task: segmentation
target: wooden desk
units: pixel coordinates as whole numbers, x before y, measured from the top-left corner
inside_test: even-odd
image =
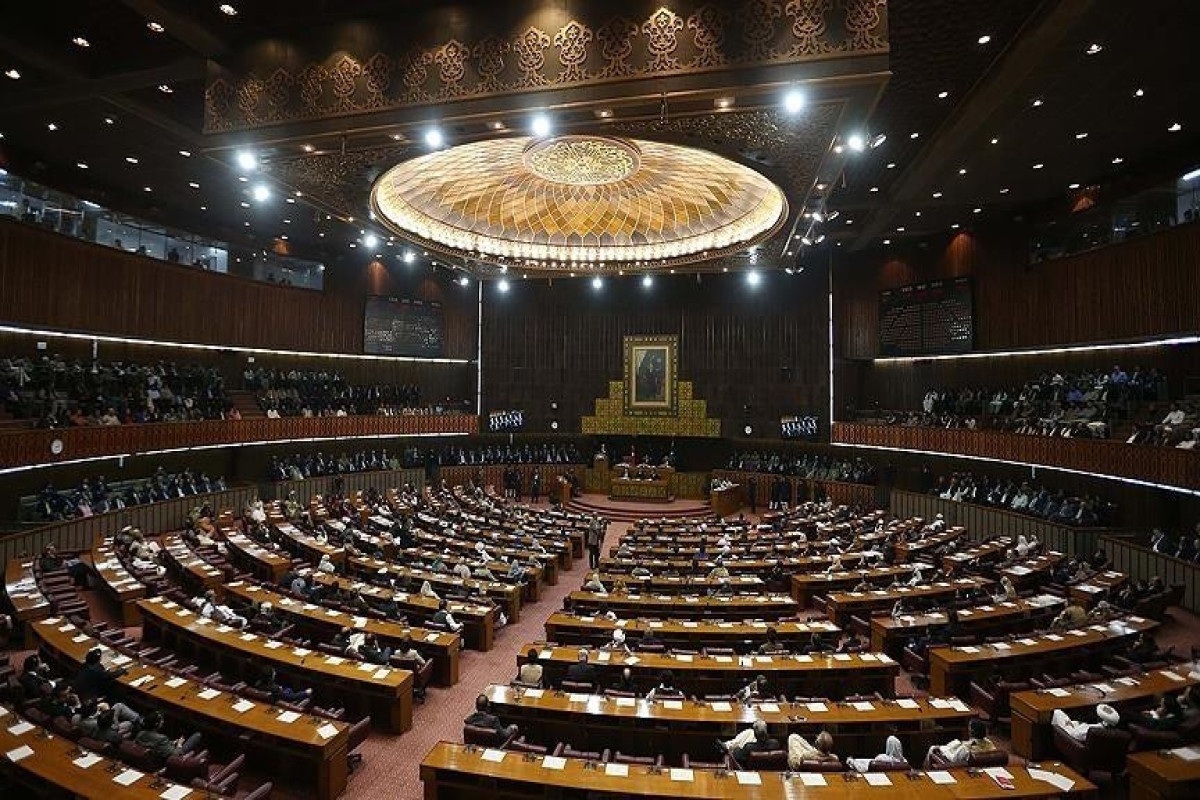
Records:
[[[843,626],[847,625],[851,616],[869,617],[872,612],[878,610],[890,610],[897,600],[931,600],[938,601],[952,599],[959,591],[991,587],[995,582],[988,579],[974,577],[956,579],[911,587],[907,586],[896,589],[861,592],[833,592],[828,595],[827,606],[827,616],[837,624]]]
[[[627,654],[615,651],[590,650],[588,661],[596,668],[601,685],[611,685],[624,667],[630,667],[635,681],[645,692],[656,685],[662,672],[668,669],[674,674],[676,685],[683,692],[696,695],[732,693],[742,688],[758,674],[766,674],[773,692],[791,695],[839,698],[858,693],[880,692],[885,697],[895,696],[894,682],[900,666],[885,654],[737,656],[674,655],[650,653]],[[544,646],[536,643],[519,647],[517,661],[518,667],[530,649],[538,650],[545,685],[558,685],[564,678],[568,667],[578,660],[579,648]]]
[[[569,742],[576,750],[599,751],[608,748],[637,756],[663,754],[667,763],[680,763],[682,755],[708,752],[714,739],[727,739],[760,720],[768,724],[771,734],[782,743],[791,732],[811,738],[825,728],[834,734],[839,754],[882,752],[888,734],[901,738],[906,754],[924,754],[930,746],[965,736],[974,710],[957,700],[888,700],[851,704],[829,701],[808,703],[680,701],[672,704],[629,698],[610,698],[599,694],[573,695],[551,690],[527,690],[495,684],[482,691],[492,702],[491,710],[506,724],[516,723],[532,743],[550,746],[559,741]]]
[[[32,622],[49,617],[52,612],[50,601],[38,586],[33,570],[34,560],[12,559],[6,564],[5,581],[5,593],[12,608],[15,621],[24,629],[25,649],[33,649]]]
[[[224,574],[202,558],[178,535],[171,534],[162,538],[163,552],[168,563],[182,579],[188,590],[195,595],[211,589],[220,597],[222,585],[225,579]]]
[[[645,797],[723,800],[848,800],[871,796],[872,791],[889,800],[1002,800],[1006,798],[1053,798],[1067,795],[1074,800],[1089,800],[1097,795],[1096,787],[1058,761],[1040,765],[1075,782],[1065,794],[1051,784],[1032,778],[1025,767],[1008,766],[1015,785],[1014,790],[1002,790],[986,773],[957,769],[949,770],[956,783],[938,786],[923,772],[913,780],[900,773],[890,773],[891,788],[870,789],[860,775],[849,780],[844,774],[825,774],[826,787],[806,787],[800,775],[781,772],[740,773],[749,781],[754,774],[759,785],[745,786],[736,774],[695,768],[675,781],[672,770],[630,765],[624,776],[612,775],[604,767],[594,768],[581,759],[563,758],[561,769],[548,768],[543,756],[525,757],[520,753],[502,751],[498,762],[483,757],[495,751],[440,741],[426,756],[419,769],[427,800],[452,800],[502,796],[509,798],[582,797]]]
[[[110,536],[101,544],[93,548],[90,554],[90,560],[95,573],[100,581],[99,589],[111,599],[118,607],[122,616],[122,622],[125,627],[138,626],[140,618],[136,608],[136,603],[147,596],[148,589],[141,579],[129,572],[119,559],[112,544],[113,540]]]
[[[115,652],[102,642],[62,619],[44,620],[36,626],[36,633],[45,652],[49,653],[70,673],[81,667],[88,651],[100,647],[106,667],[125,667],[129,671],[118,679],[113,691],[143,711],[153,708],[186,727],[229,742],[233,750],[247,747],[272,760],[281,754],[315,786],[317,795],[324,800],[335,798],[344,790],[347,780],[348,724],[305,715],[289,724],[279,720],[280,708],[255,701],[248,710],[240,713],[231,706],[244,698],[228,693],[200,696],[206,688],[195,681]]]
[[[899,565],[895,566],[847,571],[800,573],[791,575],[791,594],[802,608],[807,608],[813,599],[819,595],[827,595],[837,592],[847,592],[863,581],[873,584],[889,584],[897,580],[906,581],[912,574],[912,565]]]
[[[966,647],[939,647],[929,649],[930,692],[937,694],[952,694],[965,697],[970,680],[996,670],[1008,674],[1037,665],[1039,672],[1043,671],[1043,662],[1057,657],[1069,662],[1074,669],[1082,669],[1095,657],[1125,644],[1140,633],[1157,627],[1158,623],[1137,616],[1066,631],[1035,634],[1008,642]]]
[[[339,567],[345,560],[345,549],[319,540],[318,538],[296,527],[282,518],[271,517],[268,521],[277,533],[281,536],[278,540],[285,548],[315,565],[320,561],[323,556],[329,556],[332,563]]]
[[[726,557],[721,560],[731,574],[755,574],[761,576],[769,572],[778,564],[785,573],[818,572],[827,569],[832,561],[831,557],[819,555],[781,555],[776,557],[749,559]],[[694,574],[698,571],[708,572],[716,565],[711,555],[700,560],[673,558],[621,558],[616,556],[614,551],[614,555],[601,558],[600,567],[603,572],[628,574],[634,567],[643,566],[656,575],[662,575],[667,573]],[[861,553],[847,553],[842,556],[843,565],[851,569],[863,559]]]
[[[1001,575],[1009,577],[1016,588],[1021,589],[1034,586],[1048,581],[1053,570],[1065,557],[1062,553],[1055,551],[1049,551],[1033,558],[1027,559],[1018,563],[1000,570]]]
[[[39,797],[47,785],[58,788],[59,794],[89,800],[159,800],[162,793],[181,785],[154,775],[140,773],[115,760],[102,758],[85,769],[72,762],[84,754],[75,743],[24,720],[10,706],[0,706],[0,753],[9,753],[26,746],[33,752],[15,762],[7,757],[0,759],[0,777],[11,776],[9,788],[16,797]],[[123,774],[137,778],[127,785],[117,784],[114,779]],[[23,723],[30,725],[29,729],[18,734],[11,733],[10,729]]]
[[[1008,633],[1035,630],[1046,627],[1052,619],[1067,603],[1064,599],[1050,595],[1043,595],[1039,597],[959,609],[958,636],[972,635],[980,637]],[[900,615],[897,619],[889,615],[875,615],[870,620],[872,649],[898,657],[908,639],[929,635],[930,629],[946,625],[947,612],[938,611],[929,613]]]
[[[713,514],[718,517],[723,518],[736,514],[745,503],[746,488],[740,484],[734,484],[724,488],[711,490],[710,495],[710,502]]]
[[[1125,573],[1109,570],[1097,574],[1086,580],[1069,586],[1068,593],[1071,601],[1085,608],[1089,609],[1096,605],[1101,599],[1110,598],[1127,583],[1128,577]]]
[[[615,500],[629,500],[659,502],[668,502],[674,499],[672,492],[671,480],[667,478],[647,479],[629,479],[616,477],[611,480],[609,498]]]
[[[831,623],[822,621],[810,622],[781,621],[773,622],[731,622],[663,620],[640,618],[613,621],[597,616],[579,616],[557,611],[546,620],[545,627],[547,639],[556,643],[580,645],[586,644],[601,645],[611,641],[613,630],[619,627],[625,631],[631,644],[635,643],[650,629],[668,646],[699,647],[739,647],[743,650],[757,647],[765,642],[768,628],[774,628],[779,642],[792,649],[798,649],[810,643],[815,632],[835,639],[841,630]]]
[[[585,591],[575,591],[568,595],[573,608],[584,612],[606,606],[619,615],[634,616],[655,616],[689,618],[766,619],[773,620],[796,615],[800,609],[793,599],[784,595],[743,595],[704,597],[637,594],[614,594],[602,595]]]
[[[620,582],[625,582],[628,591],[640,593],[674,594],[705,593],[723,584],[720,580],[707,578],[707,574],[696,574],[685,576],[636,577],[629,575],[600,572],[598,576],[602,584],[610,591]],[[761,592],[765,586],[762,578],[752,575],[731,574],[724,582],[733,592]]]
[[[475,594],[484,596],[499,604],[508,617],[510,624],[520,620],[521,598],[521,589],[514,584],[470,578],[464,580],[451,573],[434,572],[430,570],[408,567],[375,559],[353,557],[347,560],[346,569],[353,575],[367,578],[384,572],[411,584],[418,584],[428,581],[439,594],[448,591],[463,593],[469,589]]]
[[[1200,791],[1200,760],[1188,761],[1171,751],[1148,751],[1131,754],[1127,757],[1127,766],[1130,779],[1130,800],[1167,800],[1171,798],[1195,798]]]
[[[958,548],[954,552],[941,556],[941,562],[943,566],[953,565],[957,569],[961,569],[972,563],[982,564],[1002,558],[1014,542],[1012,536],[1000,536],[966,549]]]
[[[268,549],[257,543],[244,534],[228,529],[223,529],[229,559],[242,569],[246,569],[260,578],[274,584],[279,584],[287,570],[292,566],[291,558]]]
[[[1188,667],[1182,665],[1172,670],[1158,670],[1138,676],[1111,679],[1049,691],[1031,690],[1010,694],[1010,705],[1012,712],[1012,751],[1026,758],[1042,758],[1053,751],[1051,723],[1053,712],[1060,709],[1077,718],[1080,710],[1093,708],[1101,702],[1116,706],[1120,712],[1123,706],[1151,704],[1157,695],[1182,690],[1200,682],[1190,677]]]
[[[896,560],[901,562],[914,561],[919,557],[929,551],[946,544],[956,541],[966,534],[966,528],[959,526],[955,526],[934,534],[928,534],[924,538],[914,541],[900,541],[895,546]]]
[[[258,586],[237,581],[225,585],[226,595],[248,603],[271,602],[277,612],[308,630],[317,632],[326,640],[331,639],[342,627],[351,627],[375,634],[384,644],[395,646],[407,635],[434,661],[433,681],[439,685],[449,686],[459,682],[459,654],[462,639],[456,634],[413,627],[373,617],[360,616],[297,600],[265,586]]]
[[[391,733],[400,733],[411,729],[413,673],[405,670],[367,665],[361,662],[329,656],[293,647],[261,635],[239,631],[209,621],[162,598],[153,598],[138,603],[144,622],[143,640],[163,639],[173,644],[182,644],[195,651],[198,657],[226,665],[231,673],[239,672],[255,680],[260,675],[264,663],[272,665],[284,680],[305,688],[313,688],[315,696],[325,703],[333,705],[353,705],[368,712],[380,727]]]
[[[465,556],[454,556],[429,547],[411,547],[396,550],[396,555],[390,560],[402,563],[415,565],[425,569],[440,557],[447,568],[451,570],[460,563],[464,563],[473,569],[477,562]],[[547,570],[540,564],[535,565],[524,561],[519,563],[526,571],[526,581],[522,591],[523,599],[533,602],[540,600],[542,585],[547,582]],[[487,567],[496,575],[505,575],[509,568],[509,563],[498,560],[488,562]]]

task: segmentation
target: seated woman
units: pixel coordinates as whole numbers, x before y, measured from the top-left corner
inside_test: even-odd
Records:
[[[891,766],[907,766],[908,763],[904,755],[901,742],[896,736],[887,736],[884,752],[870,759],[860,758],[846,758],[846,764],[852,771],[863,773],[870,771],[871,764]]]

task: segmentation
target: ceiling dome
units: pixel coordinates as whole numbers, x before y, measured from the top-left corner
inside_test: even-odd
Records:
[[[643,268],[697,262],[747,248],[774,233],[788,215],[784,192],[760,173],[710,152],[661,142],[588,135],[543,138],[515,137],[464,144],[403,162],[384,173],[373,186],[372,203],[377,217],[395,232],[432,249],[486,261],[526,264],[542,270],[569,270],[581,265],[618,269],[633,265]]]

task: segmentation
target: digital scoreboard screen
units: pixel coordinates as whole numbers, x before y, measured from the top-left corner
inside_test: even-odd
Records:
[[[974,335],[972,289],[968,277],[916,284],[882,292],[880,299],[879,322],[879,350],[882,357],[925,356],[968,352],[973,348]]]
[[[376,296],[367,298],[364,320],[364,354],[424,357],[439,357],[443,356],[444,338],[443,310],[439,303],[401,298]]]

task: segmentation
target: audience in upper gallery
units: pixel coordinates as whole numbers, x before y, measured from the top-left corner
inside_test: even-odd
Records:
[[[1029,482],[974,475],[970,473],[956,473],[939,478],[930,493],[943,499],[992,506],[1046,519],[1061,524],[1084,527],[1093,527],[1111,524],[1115,514],[1115,506],[1095,496],[1087,495],[1080,497]]]
[[[243,387],[257,391],[258,405],[270,417],[308,417],[380,414],[390,416],[410,413],[422,407],[420,388],[412,384],[377,384],[353,385],[340,373],[314,370],[308,371],[247,368],[243,374]],[[435,404],[434,411],[461,410],[462,403]]]
[[[574,441],[566,444],[558,443],[528,444],[520,445],[510,444],[490,445],[470,448],[452,445],[432,452],[440,466],[507,464],[578,464],[583,462]]]
[[[224,419],[230,407],[225,395],[223,379],[216,368],[197,365],[177,365],[172,362],[138,364],[116,361],[69,361],[56,354],[38,359],[8,358],[0,360],[0,384],[5,410],[14,417],[38,420],[41,427],[52,428],[95,425],[111,426],[132,423]]]
[[[984,427],[1025,434],[1067,437],[1110,438],[1115,420],[1130,418],[1141,406],[1166,399],[1168,392],[1167,380],[1155,369],[1135,368],[1130,374],[1116,364],[1110,371],[1047,372],[1019,387],[986,388],[969,386],[927,390],[919,410],[874,412],[863,412],[860,416],[879,419],[889,424],[907,426],[975,429]],[[1138,425],[1130,440],[1172,445],[1182,440],[1192,440],[1191,428],[1198,425],[1196,411],[1179,409],[1180,413],[1170,412],[1161,424]]]
[[[223,477],[212,479],[203,471],[198,474],[186,469],[179,473],[168,473],[160,466],[152,477],[125,481],[110,486],[103,475],[91,480],[85,479],[74,489],[57,490],[49,483],[36,496],[31,518],[40,521],[57,521],[100,514],[136,506],[204,493],[223,491],[227,488]]]
[[[271,480],[300,480],[305,478],[389,469],[416,468],[432,464],[444,466],[506,464],[559,464],[580,463],[578,451],[574,443],[563,444],[519,445],[494,445],[466,448],[455,446],[425,449],[414,447],[405,448],[399,455],[389,455],[386,449],[378,451],[362,451],[351,454],[343,453],[337,456],[321,452],[273,458],[268,473]]]
[[[1184,531],[1177,536],[1172,536],[1160,528],[1156,528],[1151,531],[1147,539],[1147,544],[1154,552],[1192,562],[1200,564],[1200,522],[1198,522],[1190,533]]]
[[[877,477],[876,468],[862,459],[839,459],[811,454],[764,451],[734,453],[728,464],[728,469],[800,477],[808,479],[867,484],[875,484]]]

